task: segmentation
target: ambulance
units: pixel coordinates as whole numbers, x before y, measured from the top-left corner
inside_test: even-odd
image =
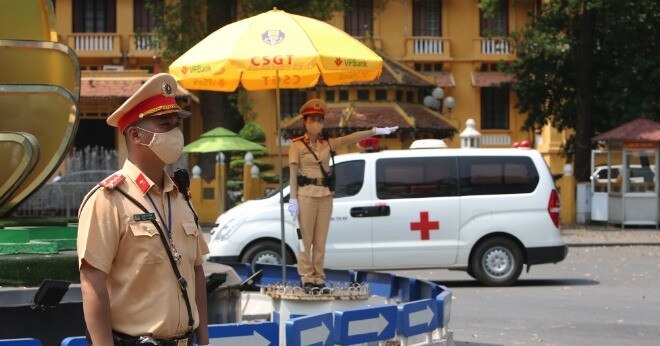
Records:
[[[382,270],[436,268],[465,271],[486,286],[506,286],[516,282],[524,266],[560,262],[566,258],[567,248],[560,235],[560,211],[559,196],[549,169],[538,151],[527,149],[456,149],[436,148],[415,144],[409,149],[339,155],[335,157],[336,190],[326,248],[325,267],[336,269]],[[219,263],[236,262],[282,264],[280,195],[278,191],[263,199],[247,201],[220,215],[213,229],[209,243],[210,253],[208,260]],[[299,245],[296,220],[287,211],[289,188],[283,189],[284,203],[284,229],[287,264],[295,263]]]

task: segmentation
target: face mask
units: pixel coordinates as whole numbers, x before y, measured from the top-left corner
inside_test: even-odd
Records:
[[[183,135],[180,129],[177,127],[165,133],[156,133],[138,127],[139,129],[153,134],[153,137],[151,141],[147,146],[166,164],[171,164],[177,161],[181,154],[183,149],[184,143]]]
[[[321,131],[323,128],[323,124],[319,122],[313,122],[307,125],[306,124],[307,131],[312,135],[318,135]]]

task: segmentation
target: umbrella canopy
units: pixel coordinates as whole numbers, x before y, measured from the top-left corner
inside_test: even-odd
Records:
[[[323,80],[326,85],[346,84],[357,81],[371,81],[380,75],[383,63],[381,58],[367,47],[343,31],[318,20],[285,12],[280,10],[271,11],[230,24],[216,31],[201,41],[171,64],[169,70],[184,88],[233,92],[241,83],[246,90],[264,90],[280,88],[308,88],[317,84],[319,76],[323,75]]]
[[[201,138],[185,146],[184,147],[183,151],[187,153],[203,153],[229,151],[246,151],[265,152],[266,148],[256,143],[252,142],[240,137],[235,133],[222,127],[218,127],[201,135]]]

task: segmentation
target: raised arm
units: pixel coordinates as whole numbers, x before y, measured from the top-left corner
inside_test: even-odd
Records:
[[[375,135],[388,135],[394,132],[398,129],[398,125],[394,127],[383,127],[381,128],[375,127],[370,130],[360,131],[352,133],[348,135],[331,139],[333,148],[337,148],[343,146],[354,144],[364,139],[371,137]]]

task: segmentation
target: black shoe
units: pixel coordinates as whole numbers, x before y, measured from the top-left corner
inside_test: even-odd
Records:
[[[314,286],[320,290],[321,290],[326,287],[325,283],[321,283],[319,284],[315,284]]]
[[[312,283],[305,283],[303,286],[304,292],[307,294],[311,294],[313,290],[318,289],[315,287],[317,286]]]

